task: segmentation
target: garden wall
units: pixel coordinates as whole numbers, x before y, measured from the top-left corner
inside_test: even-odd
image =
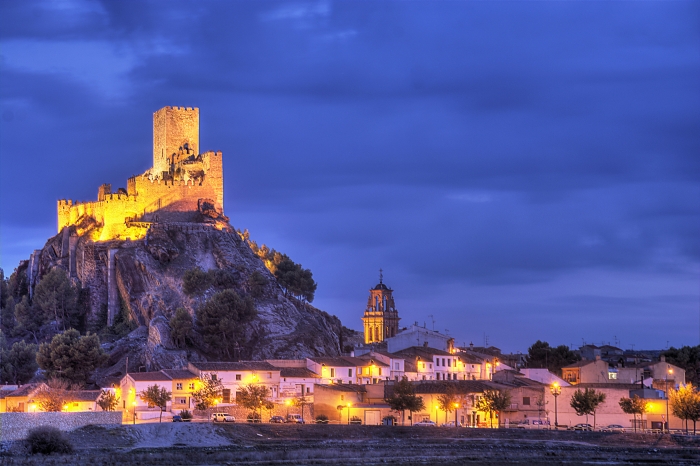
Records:
[[[64,431],[70,431],[88,425],[103,425],[116,424],[118,425],[122,423],[122,411],[117,411],[107,412],[102,411],[98,412],[75,412],[71,413],[55,412],[17,413],[0,413],[0,442],[24,439],[30,429],[41,426],[46,425],[52,426]]]

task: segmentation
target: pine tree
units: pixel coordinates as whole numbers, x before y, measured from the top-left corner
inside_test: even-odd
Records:
[[[53,337],[51,343],[42,343],[36,356],[39,367],[46,371],[48,377],[55,377],[65,379],[76,384],[85,384],[94,370],[106,361],[107,357],[101,348],[99,338],[94,334],[89,334],[81,337],[78,331],[74,329],[70,329]]]
[[[215,294],[197,310],[197,324],[204,341],[219,355],[231,358],[235,347],[244,343],[247,326],[257,315],[257,311],[250,297],[241,298],[234,290],[225,290]]]
[[[186,342],[190,335],[194,325],[191,316],[187,310],[183,308],[178,308],[175,313],[171,318],[169,322],[171,330],[171,336],[176,346],[182,348],[186,346]]]

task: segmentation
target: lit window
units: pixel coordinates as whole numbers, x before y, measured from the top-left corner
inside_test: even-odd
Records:
[[[617,379],[617,377],[618,373],[615,371],[609,371],[608,376],[609,374],[609,379]]]
[[[190,390],[194,390],[195,388],[195,384],[193,383],[189,383],[188,388]]]
[[[182,390],[182,383],[176,383],[176,389],[178,390]]]
[[[378,369],[378,375],[382,376],[380,375],[382,375],[382,370],[380,366]]]
[[[335,377],[335,370],[336,369],[332,368],[330,370],[330,376],[331,378]]]

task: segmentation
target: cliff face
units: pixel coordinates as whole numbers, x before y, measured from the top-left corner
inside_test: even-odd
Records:
[[[261,274],[267,281],[252,299],[259,314],[246,328],[248,344],[240,349],[239,359],[290,358],[339,354],[339,336],[342,326],[337,318],[306,304],[285,297],[275,278],[249,247],[227,223],[219,219],[209,223],[174,223],[152,224],[144,240],[93,242],[88,228],[79,230],[75,227],[68,227],[47,242],[46,246],[32,256],[29,266],[34,272],[31,280],[34,285],[44,273],[57,266],[65,268],[74,281],[89,291],[90,312],[95,315],[107,308],[111,319],[123,309],[127,310],[131,320],[139,324],[139,328],[127,337],[105,347],[110,351],[110,368],[101,372],[100,377],[123,374],[127,355],[130,370],[185,367],[187,360],[207,360],[207,348],[199,334],[194,334],[192,348],[177,350],[170,336],[169,320],[177,308],[183,307],[194,317],[196,309],[214,292],[210,290],[201,295],[189,296],[183,292],[183,273],[196,267],[203,270],[224,269],[230,272],[240,294],[249,294],[249,279],[254,272]]]

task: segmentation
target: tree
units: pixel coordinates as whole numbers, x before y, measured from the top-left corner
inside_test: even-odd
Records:
[[[35,311],[35,310],[29,302],[28,298],[25,294],[20,302],[15,305],[14,309],[16,322],[18,323],[20,327],[17,331],[25,331],[31,333],[36,343],[38,343],[37,333],[40,329],[47,321],[43,313]]]
[[[570,403],[571,406],[575,411],[578,416],[586,415],[586,422],[588,422],[588,415],[591,414],[594,416],[594,423],[593,427],[595,428],[595,414],[597,409],[600,404],[605,403],[606,395],[593,389],[587,388],[583,390],[577,389],[572,396]]]
[[[36,309],[44,314],[45,318],[54,320],[62,325],[64,331],[71,327],[76,328],[80,326],[82,322],[83,314],[79,308],[78,303],[78,293],[75,287],[73,287],[67,274],[63,269],[55,268],[48,273],[44,275],[34,289],[33,304]]]
[[[562,345],[555,347],[550,347],[549,343],[538,340],[538,341],[528,348],[527,367],[534,368],[545,368],[554,373],[561,375],[561,368],[580,360],[580,356],[570,350],[566,345]]]
[[[498,418],[498,427],[500,428],[500,413],[510,407],[512,397],[508,391],[505,391],[486,389],[477,404],[477,410],[488,413],[491,420],[491,427],[493,427],[493,413],[496,413]]]
[[[235,347],[244,343],[247,325],[257,316],[257,311],[250,297],[242,298],[233,290],[225,290],[215,294],[197,310],[197,324],[205,342],[219,355],[223,355],[230,359]]]
[[[310,404],[310,402],[306,397],[302,395],[301,397],[295,397],[292,401],[293,406],[302,408],[301,409],[301,413],[302,421],[304,418],[304,407],[308,404]]]
[[[384,399],[393,411],[401,412],[402,425],[404,425],[404,416],[406,409],[411,413],[422,410],[425,406],[422,397],[415,395],[415,388],[405,375],[401,381],[393,385],[393,390],[390,396]]]
[[[223,383],[216,375],[204,374],[197,383],[197,389],[191,393],[195,403],[195,408],[198,410],[205,410],[213,406],[221,400],[223,389]]]
[[[685,371],[685,379],[696,386],[700,386],[700,345],[696,346],[684,346],[680,348],[672,347],[662,353],[668,363],[673,364],[684,369]]]
[[[62,378],[74,383],[85,384],[93,371],[108,359],[101,347],[98,336],[90,333],[81,337],[78,331],[74,329],[70,329],[60,334],[55,335],[50,343],[43,343],[39,348],[36,359],[40,368],[46,371],[48,377],[55,377]]]
[[[100,397],[97,402],[98,406],[104,411],[115,411],[117,407],[119,402],[119,398],[112,391],[108,390],[102,390]]]
[[[15,310],[15,303],[14,298],[9,297],[2,305],[0,309],[0,329],[10,334],[14,331],[16,323],[14,314]]]
[[[680,385],[678,390],[669,390],[669,397],[670,409],[675,416],[686,421],[686,433],[688,430],[688,420],[693,421],[693,432],[696,433],[696,423],[700,418],[700,395],[692,384]]]
[[[266,406],[268,397],[270,396],[270,391],[265,385],[249,384],[242,387],[241,391],[236,396],[236,403],[251,411],[256,415],[260,409],[260,418],[262,408]]]
[[[171,334],[173,341],[177,347],[181,348],[185,346],[193,328],[193,323],[192,318],[188,311],[184,308],[180,307],[170,319],[169,323],[171,330]]]
[[[438,404],[438,408],[444,412],[445,412],[446,423],[447,421],[447,414],[455,411],[459,403],[460,398],[457,393],[455,388],[451,385],[447,385],[445,393],[440,394],[437,398]]]
[[[34,398],[42,411],[51,412],[59,412],[63,409],[69,389],[69,384],[66,380],[58,379],[49,379],[44,385],[43,384]]]
[[[638,413],[643,420],[643,415],[647,410],[647,402],[642,399],[636,395],[631,398],[622,398],[619,400],[619,404],[622,410],[627,414],[632,414],[634,417],[634,427],[635,433],[637,429],[636,416]]]
[[[22,340],[14,343],[10,349],[0,349],[0,382],[4,383],[19,384],[25,384],[34,377],[38,368],[36,360],[37,349],[37,345],[29,344]]]
[[[172,393],[165,388],[156,384],[147,387],[147,389],[139,393],[139,398],[150,406],[157,406],[160,410],[160,415],[159,422],[162,422],[162,416],[163,410],[167,407],[167,403],[172,399]]]

